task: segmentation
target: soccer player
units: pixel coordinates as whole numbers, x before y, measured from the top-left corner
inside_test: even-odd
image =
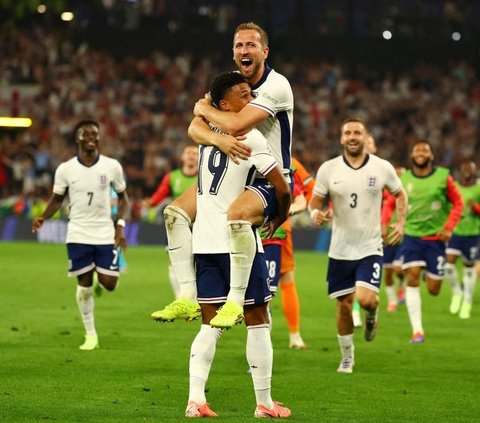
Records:
[[[348,118],[342,124],[340,141],[344,148],[344,154],[322,164],[317,172],[314,193],[309,204],[309,210],[314,224],[321,225],[332,220],[332,237],[330,246],[327,278],[329,298],[337,298],[337,323],[338,339],[342,358],[337,371],[343,373],[352,373],[355,363],[354,355],[352,305],[355,296],[366,313],[364,335],[365,341],[373,341],[377,328],[377,318],[382,267],[383,244],[380,215],[383,191],[385,187],[396,196],[398,220],[392,225],[388,240],[393,245],[402,239],[407,206],[407,197],[393,166],[388,162],[366,152],[367,129],[363,121],[356,118]],[[334,207],[323,210],[328,195]]]
[[[216,146],[236,162],[249,156],[249,147],[233,136],[241,137],[255,126],[265,136],[274,156],[282,170],[286,180],[290,183],[291,147],[293,116],[293,94],[289,81],[266,64],[269,51],[267,33],[259,26],[251,22],[239,25],[235,31],[233,43],[233,58],[241,74],[252,88],[254,97],[247,106],[238,112],[220,110],[212,106],[208,97],[197,102],[194,109],[195,116],[189,128],[189,137],[199,144]],[[245,291],[255,252],[255,240],[251,226],[260,226],[267,220],[266,234],[270,237],[279,225],[275,195],[265,178],[259,175],[228,208],[227,219],[230,236],[231,270],[231,288],[227,301],[211,323],[220,327],[232,327],[241,314]],[[190,227],[196,213],[194,189],[190,189],[164,210],[171,262],[180,285],[180,297],[163,309],[152,314],[152,318],[163,321],[171,321],[178,318],[190,320],[195,317],[198,307],[196,300],[195,277],[190,245],[191,235]],[[212,127],[220,129],[223,133],[212,134]]]
[[[70,208],[66,242],[69,262],[68,275],[77,277],[76,299],[86,333],[85,342],[80,346],[80,350],[92,350],[100,347],[94,322],[93,273],[97,271],[99,283],[108,291],[113,291],[117,286],[119,271],[117,247],[125,249],[126,245],[124,230],[126,214],[129,206],[129,202],[122,167],[117,160],[99,154],[99,124],[92,120],[82,120],[74,128],[73,135],[78,148],[77,156],[59,165],[55,173],[53,193],[42,215],[33,220],[32,231],[37,232],[43,224],[48,219],[60,208],[65,197],[68,197]],[[118,219],[115,227],[112,219],[110,190],[112,186],[118,194]]]
[[[286,318],[289,335],[289,347],[295,349],[305,349],[307,347],[300,333],[300,303],[296,286],[294,271],[295,267],[291,222],[289,218],[274,234],[271,239],[266,239],[262,240],[264,247],[268,273],[270,289],[274,295],[280,286],[281,294],[282,308]],[[313,192],[314,180],[301,163],[292,157],[292,175],[294,183],[293,197],[289,213],[290,216],[305,210]]]
[[[411,343],[424,343],[425,337],[422,321],[420,286],[420,277],[423,269],[427,289],[431,295],[438,295],[440,290],[445,271],[445,243],[451,239],[454,228],[460,220],[463,208],[462,198],[448,169],[433,166],[434,156],[431,144],[427,140],[421,139],[413,143],[410,150],[411,168],[405,171],[400,177],[409,198],[409,207],[405,229],[405,234],[401,247],[400,253],[403,257],[402,268],[407,285],[406,290],[406,305],[413,333]]]
[[[447,250],[447,262],[445,266],[445,277],[452,287],[452,297],[450,307],[450,311],[453,315],[459,313],[460,319],[468,319],[471,315],[472,301],[477,277],[474,266],[478,256],[480,237],[480,184],[476,179],[476,166],[473,161],[467,160],[460,164],[460,171],[459,180],[456,184],[464,202],[464,207],[461,219],[455,228],[452,237],[448,243]],[[461,254],[463,261],[463,290],[459,280],[456,266],[456,262]]]
[[[198,171],[198,146],[195,144],[189,144],[184,147],[181,158],[181,167],[168,172],[163,178],[154,194],[144,202],[145,207],[149,208],[154,207],[161,203],[164,199],[171,197],[175,199],[185,192],[187,189],[196,184]],[[180,291],[180,287],[170,263],[169,268],[169,279],[175,298],[178,298]]]
[[[249,159],[236,164],[215,146],[201,146],[197,198],[197,214],[193,229],[193,250],[195,259],[198,295],[202,316],[202,327],[191,345],[190,364],[190,384],[188,405],[185,413],[187,417],[213,417],[218,415],[210,409],[205,396],[205,387],[222,330],[211,326],[211,321],[216,315],[220,304],[225,303],[230,287],[229,233],[227,229],[227,207],[244,191],[245,181],[252,176],[253,167],[267,178],[279,195],[279,201],[288,206],[280,208],[287,211],[290,204],[290,189],[268,147],[267,142],[258,130],[254,129],[246,135],[245,143],[249,145],[252,153]],[[271,399],[271,385],[273,353],[269,329],[267,306],[271,297],[266,280],[266,264],[258,237],[256,237],[256,247],[252,271],[249,276],[244,309],[244,313],[247,329],[246,354],[251,371],[257,404],[254,415],[258,417],[290,417],[290,410]],[[239,72],[230,72],[219,75],[213,82],[210,90],[213,102],[222,110],[239,111],[252,97],[251,88]],[[286,219],[286,212],[281,218]]]

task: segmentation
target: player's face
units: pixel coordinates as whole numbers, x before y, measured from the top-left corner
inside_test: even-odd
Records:
[[[413,164],[418,168],[423,169],[429,167],[432,163],[434,158],[433,153],[430,147],[427,143],[417,143],[413,148],[411,152],[411,159]]]
[[[76,141],[79,146],[81,150],[88,152],[92,152],[97,150],[99,141],[99,129],[95,125],[91,124],[85,124],[78,129],[76,136]]]
[[[190,166],[196,166],[198,163],[198,147],[194,146],[189,146],[184,149],[181,160],[185,165]]]
[[[343,125],[342,129],[341,138],[341,143],[344,147],[347,154],[353,157],[361,156],[364,152],[367,136],[365,128],[363,124],[359,122],[348,122]]]
[[[370,154],[376,154],[377,150],[376,144],[374,138],[370,135],[367,136],[366,144],[365,149],[366,147],[366,152]]]
[[[245,82],[236,85],[230,88],[226,93],[221,103],[222,109],[234,112],[238,112],[249,102],[253,99],[250,86]]]
[[[246,80],[250,81],[260,77],[260,74],[263,70],[263,65],[268,55],[269,48],[262,45],[260,34],[255,30],[241,30],[235,35],[233,45],[233,58],[241,74]]]

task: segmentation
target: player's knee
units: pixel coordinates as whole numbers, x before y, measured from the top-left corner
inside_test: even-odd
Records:
[[[182,209],[178,207],[172,205],[168,205],[164,210],[163,214],[166,226],[170,228],[174,225],[183,222],[191,226],[192,223],[190,218],[186,212]]]
[[[118,286],[118,277],[107,275],[100,275],[99,273],[99,282],[103,287],[106,290],[110,292],[115,290]]]

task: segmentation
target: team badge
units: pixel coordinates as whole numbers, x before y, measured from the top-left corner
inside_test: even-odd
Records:
[[[370,175],[371,176],[367,176],[367,190],[372,191],[374,191],[378,189],[378,178],[379,177]]]

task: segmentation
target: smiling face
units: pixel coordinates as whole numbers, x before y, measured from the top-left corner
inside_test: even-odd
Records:
[[[233,58],[242,76],[248,81],[250,85],[254,85],[261,77],[263,73],[265,61],[268,56],[269,48],[262,41],[262,39],[258,31],[253,29],[243,29],[235,33],[233,45]]]
[[[79,147],[80,151],[90,154],[95,154],[97,150],[99,142],[99,128],[93,124],[88,123],[81,126],[76,132],[75,141]]]
[[[351,121],[353,122],[348,122],[343,125],[341,135],[341,143],[344,147],[345,151],[349,156],[354,157],[358,157],[362,156],[365,152],[365,146],[368,136],[365,128],[363,124],[359,122]]]
[[[425,142],[418,142],[412,149],[410,157],[413,165],[420,169],[425,169],[431,167],[434,159],[433,153],[429,144]]]
[[[249,102],[253,99],[250,87],[248,83],[244,82],[233,86],[226,91],[224,97],[220,102],[220,106],[222,110],[227,111],[238,112]]]

